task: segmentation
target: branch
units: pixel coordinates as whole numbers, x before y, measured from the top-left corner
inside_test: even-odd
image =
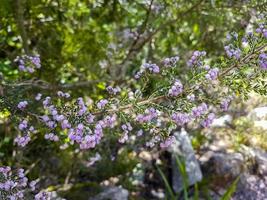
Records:
[[[246,64],[251,57],[262,50],[267,47],[267,44],[264,44],[256,49],[252,52],[241,59],[239,62],[232,65],[227,69],[220,74],[219,73],[218,79],[219,79],[235,68],[238,68],[244,64]],[[171,98],[165,95],[161,95],[150,99],[143,99],[136,103],[136,105],[143,105],[147,104],[164,100]],[[103,111],[93,113],[93,115],[100,115],[104,113],[114,113],[129,109],[131,109],[135,106],[132,104],[128,104],[126,105],[115,109],[111,109]],[[176,98],[177,98],[187,93],[187,92],[196,90],[196,88],[195,86],[191,86],[191,87],[184,89],[183,92],[179,94]]]

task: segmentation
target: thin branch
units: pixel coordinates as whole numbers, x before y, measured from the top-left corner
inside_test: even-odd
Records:
[[[219,73],[218,79],[219,79],[235,68],[238,68],[243,65],[241,64],[246,64],[249,58],[250,58],[262,50],[267,47],[267,44],[265,44],[255,49],[256,50],[247,55],[238,62],[240,63],[236,63],[232,65],[227,69],[220,74]],[[161,95],[154,98],[148,99],[143,99],[136,103],[136,105],[140,106],[143,105],[164,100],[164,99],[168,99],[169,97],[165,95]],[[131,109],[135,106],[132,104],[128,104],[126,105],[115,109],[111,109],[103,111],[93,113],[93,115],[100,115],[104,113],[114,113],[129,109]],[[192,86],[191,87],[184,89],[183,92],[179,94],[176,98],[183,95],[188,92],[193,90],[193,91],[198,87]]]

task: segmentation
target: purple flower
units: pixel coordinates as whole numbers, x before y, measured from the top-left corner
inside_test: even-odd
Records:
[[[259,64],[261,68],[266,70],[267,68],[267,54],[265,53],[261,53],[259,56]]]
[[[93,123],[94,121],[95,116],[89,113],[86,118],[86,121],[89,123]]]
[[[23,136],[17,136],[14,141],[16,143],[17,143],[18,146],[25,147],[30,141],[30,136],[27,134]]]
[[[192,108],[192,116],[196,118],[200,117],[201,115],[206,114],[204,113],[208,110],[208,106],[204,103],[202,103],[202,104],[196,107]]]
[[[136,120],[140,123],[149,122],[154,119],[157,118],[158,114],[157,115],[157,110],[153,108],[150,108],[146,109],[144,114],[139,114],[137,115]]]
[[[70,97],[70,94],[69,93],[65,93],[61,91],[58,91],[57,94],[59,97],[63,97],[68,98]]]
[[[105,89],[107,90],[109,94],[115,95],[117,94],[122,90],[118,87],[113,88],[112,86],[109,86]]]
[[[106,105],[107,103],[108,105],[108,100],[104,99],[100,100],[97,104],[97,108],[99,109],[103,109]]]
[[[148,70],[152,73],[159,73],[160,71],[160,69],[158,65],[149,63],[146,63],[141,66],[141,70]]]
[[[18,128],[20,129],[18,130],[22,130],[21,131],[27,128],[28,124],[28,121],[26,120],[22,120],[24,121],[21,121]]]
[[[210,69],[208,73],[208,75],[207,73],[205,77],[207,77],[205,78],[209,80],[213,80],[217,79],[219,73],[219,69],[217,68],[212,68],[214,69]]]
[[[19,102],[20,103],[16,106],[21,110],[25,109],[28,104],[28,102],[26,101],[23,101]]]
[[[15,60],[15,62],[18,62],[18,67],[20,71],[32,73],[37,69],[41,68],[41,63],[39,55],[33,56],[24,55],[20,57],[17,57]]]
[[[193,94],[191,94],[187,96],[187,99],[191,102],[195,101],[195,95]]]
[[[163,61],[164,66],[167,67],[174,67],[179,60],[179,57],[178,56],[174,56],[176,57],[165,58]]]
[[[206,55],[206,52],[204,51],[194,51],[190,59],[188,60],[187,64],[189,67],[196,66],[201,66],[203,64],[201,59]]]
[[[135,75],[134,78],[137,79],[138,79],[142,76],[143,72],[142,71],[138,71]]]
[[[137,131],[137,136],[142,136],[143,134],[143,130],[141,129]]]
[[[175,97],[182,93],[183,89],[183,85],[182,84],[179,80],[175,80],[174,84],[172,85],[168,92],[168,95],[174,97]]]
[[[241,50],[238,48],[236,48],[231,44],[224,47],[224,48],[228,57],[230,58],[234,58],[238,60],[240,59],[241,55]]]
[[[215,118],[215,114],[214,113],[210,113],[207,117],[207,118],[202,121],[201,124],[203,127],[209,127],[212,123]]]
[[[175,140],[175,137],[173,136],[169,136],[166,140],[160,143],[160,147],[164,149],[169,147]]]
[[[189,114],[185,113],[173,113],[171,117],[174,122],[175,120],[175,122],[177,125],[182,126],[187,123],[190,122],[191,118],[190,118]]]
[[[227,99],[222,100],[222,103],[221,101],[220,107],[223,111],[227,111],[229,107],[229,105],[231,101],[228,97]]]
[[[39,101],[41,99],[42,95],[41,93],[38,93],[35,98],[36,101]]]
[[[43,100],[43,104],[44,108],[47,108],[51,101],[51,97],[46,97],[44,101]]]

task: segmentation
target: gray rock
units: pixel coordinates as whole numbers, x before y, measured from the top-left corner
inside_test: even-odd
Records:
[[[255,160],[258,167],[258,173],[264,176],[267,176],[267,153],[261,150],[256,150],[254,151],[255,153]]]
[[[203,164],[203,167],[204,171],[214,176],[230,178],[234,178],[241,174],[243,172],[245,160],[242,154],[240,153],[231,153],[231,154],[219,152],[214,152],[210,158],[207,162]]]
[[[196,159],[194,150],[193,149],[190,139],[187,133],[183,128],[180,132],[175,132],[174,135],[176,139],[176,141],[172,144],[170,149],[169,150],[172,154],[172,186],[175,192],[181,192],[183,189],[183,177],[180,172],[178,166],[177,167],[176,157],[179,156],[183,157],[187,174],[187,181],[189,186],[194,184],[202,180],[202,173],[200,169],[200,166],[197,159]]]
[[[267,130],[267,107],[259,107],[254,109],[248,114],[248,118],[252,121],[254,122],[254,126],[261,128],[265,130]]]
[[[267,198],[267,177],[260,178],[260,177],[253,175],[247,174],[243,174],[240,176],[240,180],[238,184],[237,189],[232,199],[235,200],[244,200],[242,199],[251,200],[266,200]]]
[[[211,125],[211,127],[225,127],[227,123],[231,123],[233,119],[234,118],[230,115],[228,114],[226,115],[225,115],[215,119]]]
[[[121,187],[106,187],[103,192],[94,197],[89,199],[90,200],[128,200],[129,193],[128,190],[125,189]]]
[[[256,169],[257,174],[259,174],[263,176],[267,176],[267,152],[261,149],[257,149],[245,146],[242,146],[242,153],[248,157],[249,159],[255,161],[252,164],[254,169]]]

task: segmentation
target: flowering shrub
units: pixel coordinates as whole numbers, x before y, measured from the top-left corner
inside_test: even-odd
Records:
[[[142,130],[146,133],[146,144],[151,147],[159,143],[161,147],[166,147],[171,144],[172,138],[171,134],[173,130],[180,126],[184,126],[188,124],[197,123],[204,127],[208,127],[215,118],[215,112],[221,111],[227,111],[231,100],[235,94],[235,88],[226,85],[223,79],[226,77],[231,77],[237,73],[248,73],[251,67],[249,63],[255,63],[254,70],[265,75],[266,56],[263,52],[266,46],[266,39],[264,35],[256,32],[257,33],[250,33],[242,39],[249,37],[253,37],[253,42],[249,47],[243,48],[239,47],[238,35],[233,34],[227,37],[232,43],[225,48],[229,60],[213,64],[215,67],[209,67],[205,60],[206,52],[202,51],[195,51],[187,62],[192,74],[191,80],[187,80],[184,76],[182,80],[177,80],[175,72],[175,68],[179,68],[178,56],[164,59],[161,66],[149,63],[142,65],[140,70],[135,77],[139,79],[144,76],[153,78],[155,73],[158,79],[159,77],[162,83],[167,83],[166,87],[159,86],[155,91],[156,95],[146,98],[141,98],[142,94],[135,91],[134,97],[131,97],[131,92],[127,94],[119,94],[128,89],[110,86],[105,87],[111,99],[102,99],[95,103],[89,102],[85,102],[83,98],[71,99],[71,95],[67,92],[57,91],[57,98],[53,98],[49,96],[45,96],[40,93],[36,94],[33,100],[23,100],[17,104],[17,108],[22,111],[17,114],[21,121],[18,125],[19,135],[15,138],[15,142],[18,146],[25,147],[37,134],[41,134],[47,140],[58,143],[65,146],[73,145],[83,149],[95,148],[100,143],[104,136],[106,130],[116,129],[118,133],[118,143],[129,143],[129,135],[135,135]],[[209,101],[210,94],[206,95],[204,91],[211,86],[217,88],[212,95],[216,95],[217,101]],[[35,101],[40,102],[40,107],[34,113],[30,109],[30,103]],[[23,58],[29,58],[36,67],[40,69],[39,60],[35,57],[27,57],[23,56]],[[39,132],[37,126],[44,126],[46,131]],[[227,91],[228,95],[224,96],[219,90],[223,91]],[[232,46],[236,46],[234,51]],[[189,81],[194,80],[193,84]],[[35,123],[36,128],[32,127]],[[134,124],[133,128],[130,123]]]
[[[208,59],[208,52],[200,51],[189,52],[190,56],[177,55],[154,62],[145,62],[136,73],[132,75],[129,85],[125,84],[118,85],[114,84],[106,85],[105,92],[101,99],[90,98],[86,95],[77,98],[72,96],[72,91],[65,86],[60,90],[55,89],[50,92],[34,91],[27,96],[32,98],[22,98],[18,101],[9,97],[8,92],[1,96],[1,102],[13,118],[12,123],[16,124],[16,135],[13,143],[18,146],[22,152],[30,144],[41,138],[45,139],[48,144],[55,144],[60,150],[71,149],[77,152],[93,149],[98,147],[108,134],[113,134],[117,142],[124,145],[138,143],[148,148],[157,147],[164,149],[169,147],[174,140],[173,131],[184,126],[200,126],[207,129],[219,113],[227,111],[233,99],[238,95],[245,99],[249,91],[254,91],[264,95],[267,95],[265,78],[267,74],[266,37],[266,24],[260,23],[254,32],[248,32],[242,38],[236,33],[227,34],[227,43],[224,48],[226,53],[215,60]],[[29,182],[21,168],[17,174],[12,173],[10,167],[1,167],[0,171],[1,175],[0,194],[10,199],[22,199],[27,188],[31,190],[35,190],[35,182]],[[28,73],[38,80],[38,70],[42,70],[40,56],[24,55],[15,59],[19,71],[24,75]],[[49,193],[41,192],[35,195],[35,199],[49,199]],[[150,87],[149,82],[157,80],[156,88],[147,93],[146,89]],[[4,80],[3,85],[7,91],[9,87],[15,87],[11,83]],[[179,68],[187,66],[186,70],[182,74]],[[20,79],[16,84],[25,81]],[[184,61],[182,57],[188,57]]]
[[[11,167],[7,166],[2,166],[4,167],[0,167],[0,191],[1,199],[7,199],[14,200],[21,199],[30,198],[31,193],[36,191],[36,185],[38,181],[39,180],[36,180],[29,182],[28,179],[25,174],[24,169],[11,170]],[[42,191],[38,193],[37,192],[35,196],[34,197],[35,200],[42,200],[49,199],[50,193],[48,192]]]

